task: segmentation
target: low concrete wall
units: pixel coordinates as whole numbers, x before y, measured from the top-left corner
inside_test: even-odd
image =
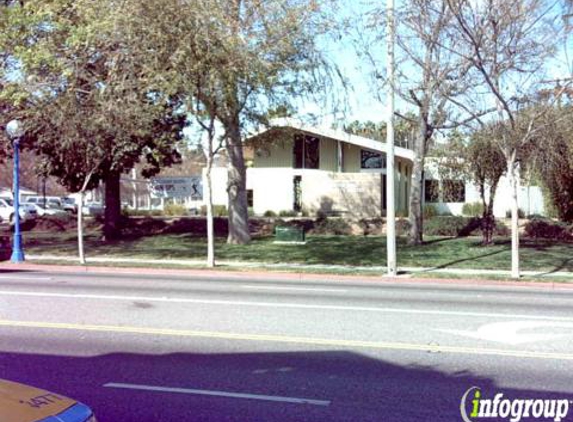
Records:
[[[333,173],[317,172],[317,174],[302,176],[302,192],[303,206],[311,213],[321,212],[328,213],[334,212],[353,217],[374,217],[382,215],[382,174],[368,173]]]

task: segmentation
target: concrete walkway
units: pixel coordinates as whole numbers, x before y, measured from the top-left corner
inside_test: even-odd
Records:
[[[287,263],[270,263],[247,261],[217,261],[217,265],[222,268],[239,269],[281,270],[299,272],[355,273],[377,275],[386,274],[386,266],[354,266]],[[173,267],[206,268],[205,261],[201,260],[167,259],[145,259],[121,257],[88,257],[87,264],[112,264],[156,267],[159,266],[164,268]],[[415,277],[421,275],[440,275],[440,274],[465,277],[477,276],[482,277],[505,277],[510,278],[511,272],[506,270],[471,269],[432,267],[399,267],[401,278]],[[562,278],[573,282],[573,272],[565,271],[521,271],[522,277],[541,278]],[[77,256],[37,255],[26,255],[26,261],[35,262],[74,263],[79,265]]]

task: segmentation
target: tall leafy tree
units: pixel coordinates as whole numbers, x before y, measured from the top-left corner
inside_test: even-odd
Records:
[[[120,200],[119,183],[121,173],[129,169],[144,155],[149,164],[148,175],[177,159],[176,144],[180,138],[185,116],[178,112],[179,103],[176,97],[166,95],[155,88],[132,53],[129,34],[118,30],[118,4],[112,1],[94,2],[80,0],[72,3],[62,0],[25,3],[23,7],[13,7],[11,13],[4,22],[6,31],[0,38],[0,45],[9,51],[12,62],[17,65],[17,76],[10,85],[9,100],[21,108],[21,115],[26,122],[28,133],[35,134],[35,148],[44,155],[45,170],[60,179],[70,191],[78,191],[84,187],[88,175],[87,187],[105,181],[106,201],[104,234],[109,240],[119,235]]]
[[[465,136],[456,131],[449,136],[449,141],[438,149],[437,154],[440,159],[439,165],[442,176],[451,176],[474,183],[478,188],[482,205],[481,227],[482,231],[482,244],[486,246],[493,244],[493,237],[495,226],[495,218],[493,212],[494,203],[500,179],[506,171],[506,164],[504,156],[494,143],[495,132],[500,129],[494,123]]]
[[[518,197],[520,158],[540,130],[544,127],[543,121],[550,107],[545,106],[529,107],[547,75],[547,65],[555,54],[562,30],[562,12],[558,2],[542,0],[490,0],[478,2],[467,0],[446,0],[456,23],[453,27],[453,34],[461,43],[460,48],[452,52],[471,64],[472,73],[475,77],[475,94],[495,107],[496,112],[493,118],[497,127],[492,140],[502,153],[506,161],[508,176],[512,190],[511,198],[512,232],[512,277],[516,278],[520,276],[519,263]]]
[[[246,192],[246,172],[243,154],[243,143],[246,133],[261,122],[266,122],[269,112],[280,106],[295,105],[301,97],[324,94],[328,75],[326,63],[317,38],[329,31],[331,22],[325,15],[329,10],[326,6],[335,2],[327,0],[272,0],[263,2],[256,0],[169,0],[161,3],[162,16],[158,16],[151,2],[132,1],[134,9],[139,7],[139,11],[126,19],[134,22],[142,53],[147,51],[148,62],[155,72],[162,75],[165,85],[178,92],[184,92],[189,102],[198,101],[201,109],[214,114],[215,120],[222,128],[228,164],[229,243],[245,243],[250,240]],[[189,110],[196,108],[190,105]]]
[[[409,200],[410,220],[409,244],[420,244],[423,240],[422,181],[425,161],[436,133],[464,125],[486,111],[474,109],[469,98],[463,96],[471,82],[468,78],[469,67],[465,58],[451,53],[459,48],[460,40],[449,31],[454,18],[446,0],[432,1],[422,0],[406,0],[397,11],[397,47],[396,92],[409,107],[411,114],[403,115],[396,113],[400,117],[411,122],[415,129],[410,147],[414,153],[411,187]],[[360,51],[371,66],[373,81],[380,84],[380,93],[386,85],[384,56],[383,52],[386,9],[378,7],[369,12],[366,31],[362,31],[358,38]],[[384,102],[384,94],[376,94]]]
[[[550,123],[545,125],[544,129],[534,138],[529,166],[537,175],[548,193],[550,201],[561,220],[569,223],[573,222],[573,109],[568,100],[567,104],[554,107],[546,116]]]

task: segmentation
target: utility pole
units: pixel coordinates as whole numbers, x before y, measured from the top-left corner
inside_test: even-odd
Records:
[[[387,0],[387,62],[388,84],[387,115],[387,140],[386,159],[387,163],[386,170],[386,212],[387,228],[386,232],[387,242],[387,277],[394,277],[397,275],[396,262],[396,241],[395,218],[395,181],[394,132],[395,70],[394,55],[395,31],[394,0]]]

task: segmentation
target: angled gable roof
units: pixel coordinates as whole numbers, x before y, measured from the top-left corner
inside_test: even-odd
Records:
[[[350,134],[341,130],[309,126],[293,119],[278,119],[271,122],[271,127],[264,128],[252,136],[253,138],[269,131],[284,128],[293,129],[305,132],[313,135],[332,139],[375,151],[385,153],[387,152],[387,144],[383,142],[361,136]],[[396,156],[412,161],[414,158],[414,152],[405,148],[395,146],[394,150]]]

